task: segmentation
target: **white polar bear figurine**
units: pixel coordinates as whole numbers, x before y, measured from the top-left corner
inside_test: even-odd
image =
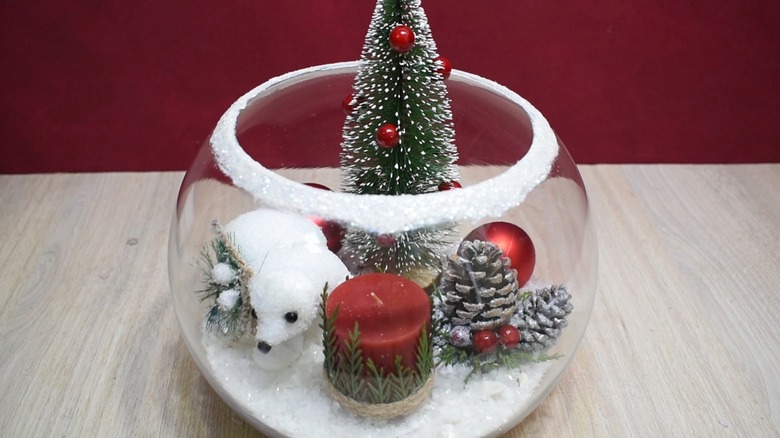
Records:
[[[316,342],[318,338],[316,334],[317,324],[312,324],[317,316],[321,295],[327,283],[329,292],[348,278],[349,272],[338,256],[328,250],[326,238],[318,226],[303,216],[267,209],[259,209],[241,215],[226,225],[225,231],[233,236],[234,242],[244,260],[254,271],[247,285],[250,303],[257,317],[255,361],[259,367],[268,370],[278,370],[286,368],[299,357],[307,342]]]

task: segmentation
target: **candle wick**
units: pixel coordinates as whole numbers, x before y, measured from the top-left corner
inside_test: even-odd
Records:
[[[370,294],[372,298],[376,301],[378,307],[380,307],[384,305],[383,301],[373,292],[370,293]]]

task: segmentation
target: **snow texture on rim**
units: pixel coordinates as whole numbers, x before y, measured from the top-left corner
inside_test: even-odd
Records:
[[[462,189],[414,195],[362,195],[325,191],[304,185],[286,178],[266,168],[249,156],[239,144],[236,134],[237,121],[240,114],[254,99],[273,92],[275,87],[296,83],[312,74],[344,73],[357,68],[358,62],[344,62],[312,67],[287,73],[267,81],[238,99],[221,117],[211,137],[212,150],[220,170],[232,180],[234,185],[246,191],[264,206],[337,221],[375,233],[395,233],[455,222],[471,221],[500,216],[508,210],[521,204],[529,192],[546,179],[559,152],[559,147],[554,132],[542,114],[526,100],[502,85],[473,74],[454,70],[449,80],[475,83],[508,99],[524,109],[530,119],[533,135],[531,146],[524,157],[499,175]]]

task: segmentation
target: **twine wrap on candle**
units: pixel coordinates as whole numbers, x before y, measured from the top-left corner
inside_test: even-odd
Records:
[[[330,381],[327,370],[325,370],[324,374],[326,382],[326,387],[330,395],[342,406],[352,412],[361,416],[385,420],[394,418],[406,414],[410,412],[424,401],[432,392],[434,380],[434,373],[432,372],[422,387],[416,392],[410,396],[402,400],[396,402],[375,404],[358,401],[348,397],[340,392]]]

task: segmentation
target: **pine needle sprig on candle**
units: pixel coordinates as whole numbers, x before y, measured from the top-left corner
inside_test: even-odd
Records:
[[[328,285],[326,284],[321,295],[320,312],[320,320],[321,322],[319,326],[323,332],[324,368],[331,378],[335,378],[331,374],[335,367],[335,358],[337,350],[337,341],[334,329],[335,322],[338,314],[339,309],[338,305],[331,315],[326,315],[326,304],[328,296]]]
[[[402,362],[403,358],[399,354],[395,359],[395,364],[396,372],[390,375],[390,385],[393,396],[393,400],[402,400],[414,393],[414,392],[419,386],[415,384],[414,371],[403,366]]]
[[[428,379],[434,367],[433,352],[433,346],[429,336],[427,327],[423,326],[418,345],[416,355],[417,360],[416,365],[419,372],[415,374],[416,379],[415,382],[417,386],[422,386]]]
[[[346,394],[353,394],[357,395],[362,394],[365,387],[363,354],[360,345],[360,332],[358,323],[355,322],[354,329],[349,332],[349,339],[345,342],[342,350],[337,359],[342,370],[341,374],[343,391]]]
[[[375,404],[382,403],[391,399],[392,391],[390,379],[388,379],[384,372],[384,368],[380,368],[378,369],[371,359],[368,359],[366,363],[370,378],[367,384],[367,397],[371,403]]]

